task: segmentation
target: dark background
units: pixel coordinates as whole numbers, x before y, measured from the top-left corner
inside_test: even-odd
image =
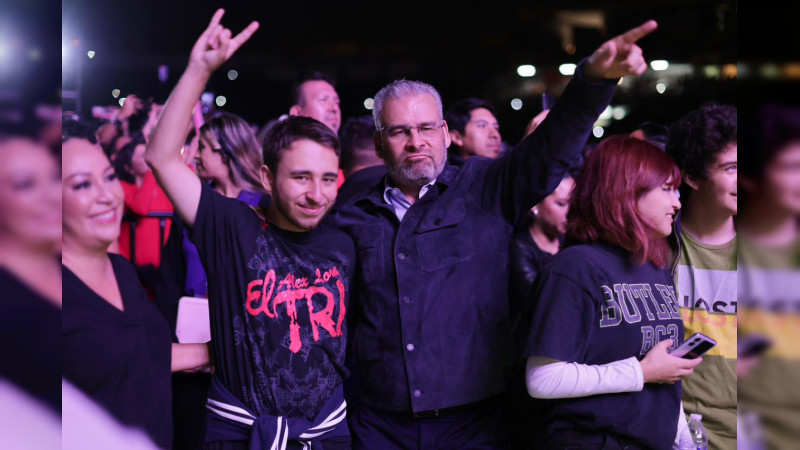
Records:
[[[236,33],[254,19],[262,25],[250,41],[214,75],[207,89],[228,99],[224,109],[236,113],[258,126],[288,111],[288,91],[294,79],[311,70],[322,70],[334,77],[342,102],[343,118],[369,113],[362,103],[390,80],[403,77],[429,82],[440,90],[445,106],[470,95],[484,98],[496,105],[505,141],[517,141],[527,121],[541,110],[540,91],[558,94],[568,78],[557,73],[558,64],[579,61],[606,40],[653,17],[661,28],[640,42],[647,58],[696,65],[736,63],[737,53],[737,6],[730,1],[617,1],[599,2],[559,0],[517,2],[501,1],[461,2],[449,4],[430,2],[313,2],[298,0],[286,2],[225,2],[223,24]],[[65,89],[76,86],[77,62],[80,58],[81,103],[84,114],[91,105],[113,105],[112,89],[120,89],[123,95],[134,93],[163,102],[185,66],[191,47],[221,2],[199,1],[154,1],[122,2],[69,0],[62,3],[62,35],[74,54],[64,66]],[[736,103],[736,80],[710,80],[698,75],[684,78],[678,90],[671,87],[663,96],[655,92],[652,73],[624,92],[620,90],[613,104],[627,104],[630,112],[626,119],[614,122],[612,131],[624,131],[647,119],[667,123],[706,100]],[[605,29],[573,24],[575,55],[565,52],[557,26],[559,15],[588,11],[603,14]],[[532,82],[516,75],[518,64],[534,64],[538,71]],[[164,84],[157,79],[160,64],[169,66],[169,78]],[[523,109],[515,112],[510,106],[511,98],[523,99]],[[225,75],[229,69],[236,69],[240,76],[232,82]],[[97,52],[93,60],[85,56],[88,49]],[[80,39],[77,48],[69,45],[73,39]]]

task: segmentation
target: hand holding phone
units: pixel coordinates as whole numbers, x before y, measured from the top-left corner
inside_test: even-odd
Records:
[[[704,334],[697,332],[691,336],[681,345],[670,353],[673,357],[674,356],[686,359],[693,359],[698,357],[705,353],[715,346],[717,342]]]
[[[693,369],[702,362],[702,358],[686,359],[672,356],[667,350],[673,345],[673,339],[666,339],[659,342],[652,348],[647,353],[640,361],[640,365],[642,372],[643,381],[646,383],[674,383],[693,373]]]

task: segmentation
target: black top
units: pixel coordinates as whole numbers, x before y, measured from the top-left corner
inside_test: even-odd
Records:
[[[524,356],[544,357],[566,362],[592,365],[605,364],[635,356],[640,361],[660,340],[673,339],[673,349],[684,341],[684,328],[675,294],[673,279],[668,270],[659,268],[650,263],[634,265],[630,262],[630,253],[618,247],[600,243],[570,247],[558,253],[554,259],[540,274],[533,289],[530,305],[533,310]],[[605,432],[624,437],[642,447],[657,449],[670,449],[676,434],[682,387],[679,382],[674,384],[646,383],[641,391],[543,401],[545,414],[541,425],[545,427],[542,442],[559,429],[576,429],[593,432]]]
[[[455,150],[455,146],[451,146],[448,150],[447,155],[447,160],[448,164],[459,167],[464,165],[466,160],[459,155]]]
[[[376,165],[359,170],[349,175],[337,192],[336,204],[340,205],[344,203],[355,196],[360,194],[369,189],[385,176],[387,172],[385,165]]]
[[[176,211],[172,217],[168,238],[161,252],[161,263],[155,287],[155,303],[167,320],[171,330],[173,341],[177,342],[176,332],[177,317],[180,297],[187,296],[207,296],[207,291],[199,295],[195,292],[189,292],[187,281],[190,276],[200,277],[207,282],[207,276],[203,267],[194,267],[194,271],[202,272],[191,274],[192,268],[190,258],[199,258],[196,247],[189,239],[188,244],[195,248],[189,253],[185,244],[184,237],[188,235],[187,227]],[[243,190],[236,199],[244,202],[251,206],[257,206],[264,209],[268,207],[271,201],[271,196],[252,191]]]
[[[140,284],[133,266],[124,257],[114,254],[109,255],[122,298],[125,311],[120,311],[93,291],[65,266],[63,266],[63,318],[62,327],[63,373],[66,378],[105,408],[121,423],[144,429],[158,446],[170,449],[172,436],[171,397],[171,343],[169,327]]]
[[[346,375],[344,364],[347,330],[345,318],[352,288],[351,282],[355,261],[355,248],[352,239],[344,233],[325,226],[301,233],[287,231],[263,221],[259,212],[241,202],[223,196],[203,186],[195,224],[189,236],[197,246],[203,264],[208,274],[211,331],[216,370],[214,376],[253,413],[314,419]]]
[[[510,312],[513,321],[521,310],[528,296],[537,276],[544,266],[554,259],[555,255],[542,250],[536,243],[529,231],[528,227],[524,227],[515,232],[511,250],[511,274],[509,290]]]
[[[61,339],[59,335],[61,320],[61,311],[55,306],[4,268],[0,268],[0,340],[0,377],[5,378],[43,402],[55,413],[61,414]]]

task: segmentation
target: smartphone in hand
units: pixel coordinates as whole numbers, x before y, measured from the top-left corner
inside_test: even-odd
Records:
[[[670,353],[671,355],[687,359],[693,359],[698,357],[705,353],[715,346],[717,342],[704,334],[697,332],[685,340],[684,343]]]

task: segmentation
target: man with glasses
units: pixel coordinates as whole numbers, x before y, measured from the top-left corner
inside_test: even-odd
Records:
[[[468,98],[456,102],[449,107],[444,116],[449,128],[451,143],[448,160],[451,164],[460,165],[471,156],[481,156],[495,159],[500,156],[502,141],[499,124],[496,118],[495,108],[489,102],[476,98]]]
[[[501,394],[504,389],[503,373],[513,359],[508,305],[509,251],[513,223],[522,212],[540,201],[557,186],[571,163],[577,158],[599,114],[608,106],[620,76],[641,74],[648,68],[636,41],[655,30],[656,22],[650,21],[608,41],[581,63],[548,120],[501,159],[469,158],[462,167],[446,165],[446,150],[451,141],[448,125],[443,119],[441,98],[435,88],[422,82],[401,80],[390,83],[374,97],[375,142],[377,154],[384,160],[389,173],[377,185],[341,205],[329,218],[355,239],[359,262],[356,274],[357,293],[350,308],[355,327],[351,337],[353,368],[359,381],[358,404],[349,420],[355,448],[507,448]]]

